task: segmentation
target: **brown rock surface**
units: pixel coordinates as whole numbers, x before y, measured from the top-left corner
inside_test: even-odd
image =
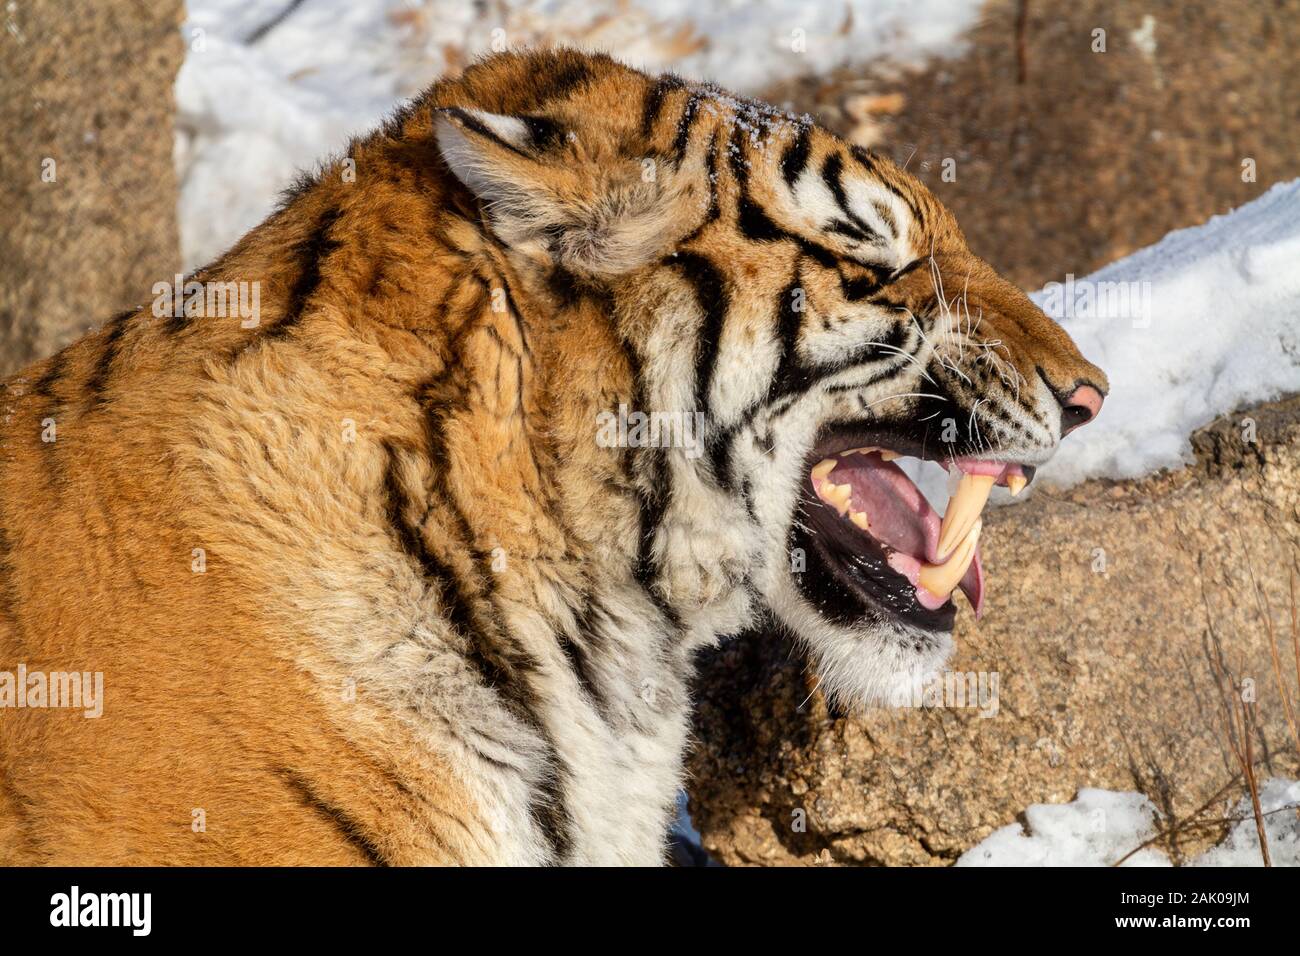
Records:
[[[933,63],[922,71],[883,76],[861,67],[783,85],[767,92],[770,100],[816,115],[834,129],[904,162],[954,211],[974,251],[1028,289],[1090,271],[1158,240],[1172,229],[1193,225],[1256,198],[1273,183],[1300,177],[1300,0],[1226,4],[1205,0],[1083,0],[1067,3],[1025,0],[1023,83],[1020,79],[1016,0],[992,0],[969,38],[969,50],[962,56]],[[1093,30],[1105,30],[1106,52],[1092,52]],[[1242,182],[1243,159],[1255,161],[1256,182]],[[944,181],[944,159],[954,159],[955,181]]]
[[[0,377],[52,352],[121,309],[147,300],[153,282],[171,277],[180,261],[176,215],[177,184],[173,167],[173,82],[183,56],[181,0],[63,0],[52,2],[19,1],[0,8],[0,179],[4,192],[4,227],[0,232]],[[54,181],[43,179],[46,159],[53,159]]]
[[[1251,572],[1268,598],[1281,636],[1286,640],[1289,576],[1300,546],[1300,396],[1227,417],[1195,434],[1195,465],[1133,482],[1090,481],[1065,492],[1041,489],[1025,503],[989,511],[982,540],[989,583],[989,608],[982,622],[960,612],[952,671],[998,674],[997,713],[987,718],[967,707],[877,709],[845,717],[830,715],[799,654],[775,633],[744,635],[713,654],[703,665],[698,685],[697,749],[692,758],[691,811],[707,850],[726,864],[855,863],[946,864],[1032,803],[1069,801],[1081,786],[1144,791],[1173,819],[1185,819],[1232,779],[1236,769],[1222,740],[1219,696],[1209,658],[1216,634],[1234,676],[1254,679],[1261,729],[1257,742],[1264,775],[1296,772],[1296,752],[1284,722]],[[1204,835],[1164,847],[1176,856],[1203,846]],[[1243,441],[1245,418],[1254,421],[1255,442]],[[1293,697],[1297,677],[1287,668]]]

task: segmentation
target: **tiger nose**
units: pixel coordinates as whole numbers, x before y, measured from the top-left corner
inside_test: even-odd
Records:
[[[1079,427],[1086,424],[1096,417],[1100,410],[1104,400],[1102,393],[1096,388],[1090,385],[1081,385],[1062,400],[1062,436]]]

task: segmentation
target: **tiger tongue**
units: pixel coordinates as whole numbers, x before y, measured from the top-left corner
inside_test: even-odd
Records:
[[[855,511],[864,513],[869,521],[868,534],[892,549],[935,564],[940,563],[937,547],[940,534],[940,518],[916,485],[900,469],[873,450],[871,454],[854,454],[836,461],[832,468],[827,468],[825,462],[813,470],[812,479],[817,494],[846,516]]]
[[[941,557],[940,540],[944,524],[916,485],[899,468],[876,453],[850,455],[814,469],[812,479],[818,495],[891,550],[889,565],[914,585],[918,602],[933,610],[947,602],[953,589],[960,587],[979,617],[983,608],[983,575],[978,548],[979,516],[988,494],[965,492],[953,497],[959,509],[954,513],[951,502],[948,511],[954,516],[953,530],[962,532],[955,542],[945,544],[949,552]]]
[[[935,611],[949,600],[953,588],[950,583],[953,577],[960,574],[955,586],[964,593],[977,618],[982,616],[984,601],[984,578],[978,544],[978,529],[968,549],[960,548],[944,565],[938,566],[923,562],[911,555],[896,551],[888,555],[888,563],[892,569],[907,579],[915,587],[918,604]]]

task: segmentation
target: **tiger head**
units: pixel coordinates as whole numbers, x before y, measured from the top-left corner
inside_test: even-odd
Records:
[[[498,57],[472,69],[434,105],[433,134],[448,168],[475,197],[487,227],[534,292],[535,309],[559,310],[583,296],[595,299],[626,347],[629,406],[651,415],[699,416],[698,441],[634,448],[631,476],[641,505],[629,548],[636,577],[688,628],[719,633],[741,629],[765,606],[808,646],[827,690],[849,699],[878,700],[937,671],[950,651],[957,589],[979,614],[985,590],[979,548],[982,510],[995,484],[1018,494],[1067,433],[1098,415],[1107,378],[1023,292],[970,251],[953,217],[920,182],[886,158],[845,142],[809,119],[672,76],[652,78],[603,57],[554,53]],[[907,457],[936,461],[949,470],[955,493],[941,518],[898,464]],[[611,397],[624,391],[601,382],[591,389]]]

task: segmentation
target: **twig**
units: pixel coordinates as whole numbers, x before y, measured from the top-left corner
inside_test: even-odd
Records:
[[[1017,81],[1021,86],[1027,82],[1028,74],[1026,38],[1029,0],[1018,0],[1015,29],[1016,37]]]
[[[1300,732],[1298,732],[1295,714],[1290,694],[1283,677],[1283,669],[1277,647],[1275,629],[1270,608],[1265,594],[1263,597],[1265,608],[1261,610],[1265,617],[1272,666],[1279,696],[1282,702],[1284,716],[1299,755],[1300,753]],[[1295,582],[1295,575],[1293,570],[1290,575],[1290,589],[1292,632],[1292,642],[1300,654],[1300,645],[1297,630]],[[1300,666],[1296,672],[1300,681]],[[1260,591],[1256,588],[1258,602]]]
[[[257,43],[286,19],[302,4],[305,0],[292,0],[269,20],[253,30],[245,39],[245,44],[250,46]]]
[[[1254,771],[1254,760],[1252,748],[1255,729],[1255,706],[1253,702],[1249,703],[1239,695],[1239,704],[1242,714],[1245,757],[1243,765],[1246,775],[1259,842],[1262,859],[1265,867],[1272,867],[1268,846],[1267,833],[1258,791],[1258,784]]]
[[[1296,591],[1297,576],[1294,567],[1289,570],[1290,601],[1291,611],[1291,634],[1296,673],[1297,687],[1300,691],[1300,606],[1297,602]],[[1291,728],[1298,756],[1300,754],[1300,735],[1293,724]]]
[[[1117,867],[1140,851],[1167,837],[1171,839],[1179,833],[1193,827],[1198,827],[1202,825],[1197,818],[1223,797],[1238,784],[1240,778],[1239,774],[1234,774],[1228,781],[1185,820],[1180,822],[1175,822],[1167,829],[1157,833],[1127,853],[1112,865]]]
[[[1226,719],[1228,740],[1244,775],[1250,796],[1260,844],[1260,851],[1265,867],[1272,867],[1258,791],[1258,782],[1254,772],[1253,737],[1257,730],[1255,704],[1246,700],[1239,683],[1235,681],[1223,658],[1222,646],[1213,628],[1202,575],[1202,593],[1207,615],[1207,622],[1215,647],[1215,653],[1211,658],[1211,664],[1215,671]],[[1260,604],[1259,589],[1249,551],[1243,538],[1242,545],[1256,598],[1257,608]],[[1240,714],[1240,726],[1238,726],[1238,710]]]

